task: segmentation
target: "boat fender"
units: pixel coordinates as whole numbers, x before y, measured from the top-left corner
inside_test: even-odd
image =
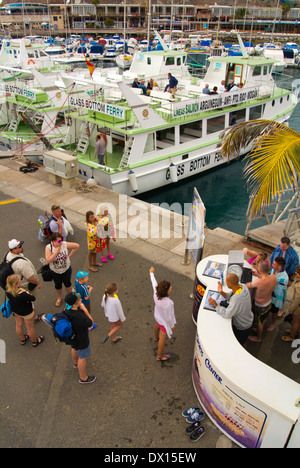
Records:
[[[131,189],[135,194],[138,190],[138,186],[135,173],[131,170],[130,171],[128,174],[128,177],[131,188]]]
[[[35,61],[33,59],[29,59],[28,61],[28,65],[33,64],[35,65]]]
[[[169,167],[170,173],[170,178],[173,183],[176,183],[178,181],[177,168],[172,162]]]
[[[96,179],[92,176],[87,180],[86,184],[89,185],[97,185],[97,183]]]

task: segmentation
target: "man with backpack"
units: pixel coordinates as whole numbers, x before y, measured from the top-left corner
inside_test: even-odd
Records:
[[[24,249],[23,245],[25,241],[21,241],[13,239],[8,242],[9,253],[5,256],[6,262],[12,262],[11,265],[14,274],[19,274],[24,279],[28,282],[28,290],[32,291],[36,288],[41,289],[42,285],[38,279],[36,271],[32,263],[29,259],[25,257],[23,253]]]
[[[67,231],[64,225],[63,211],[59,205],[52,205],[51,208],[52,215],[49,223],[50,235],[55,232],[57,232],[62,235],[64,241],[65,240],[66,240],[67,235]]]

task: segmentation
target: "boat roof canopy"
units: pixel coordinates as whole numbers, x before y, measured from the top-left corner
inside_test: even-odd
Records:
[[[261,56],[257,57],[253,56],[246,57],[240,56],[235,56],[219,57],[215,56],[217,57],[212,57],[208,58],[209,62],[221,62],[239,64],[247,65],[251,66],[268,65],[273,64],[277,61],[270,58]]]

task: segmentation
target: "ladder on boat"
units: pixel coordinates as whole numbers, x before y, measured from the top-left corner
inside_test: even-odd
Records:
[[[81,128],[81,130],[78,142],[76,149],[76,152],[78,152],[82,154],[82,155],[86,154],[88,148],[90,144],[90,138],[91,130],[93,129],[94,125],[93,123],[91,129],[89,123],[84,123]]]
[[[126,139],[122,158],[119,166],[121,168],[127,168],[130,155],[133,143],[133,138],[134,137],[130,136]]]

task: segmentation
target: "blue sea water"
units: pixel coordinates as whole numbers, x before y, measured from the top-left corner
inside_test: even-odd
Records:
[[[211,229],[221,227],[237,234],[244,235],[247,223],[246,216],[249,200],[246,181],[243,177],[243,170],[246,163],[245,157],[229,164],[188,179],[172,185],[136,196],[139,199],[151,203],[166,203],[171,206],[174,203],[179,203],[182,207],[183,212],[184,203],[192,203],[194,187],[197,189],[206,207],[206,224]],[[295,109],[289,122],[289,126],[300,133],[300,102]],[[291,82],[295,79],[300,79],[300,71],[297,69],[284,69],[284,75],[290,75]]]

